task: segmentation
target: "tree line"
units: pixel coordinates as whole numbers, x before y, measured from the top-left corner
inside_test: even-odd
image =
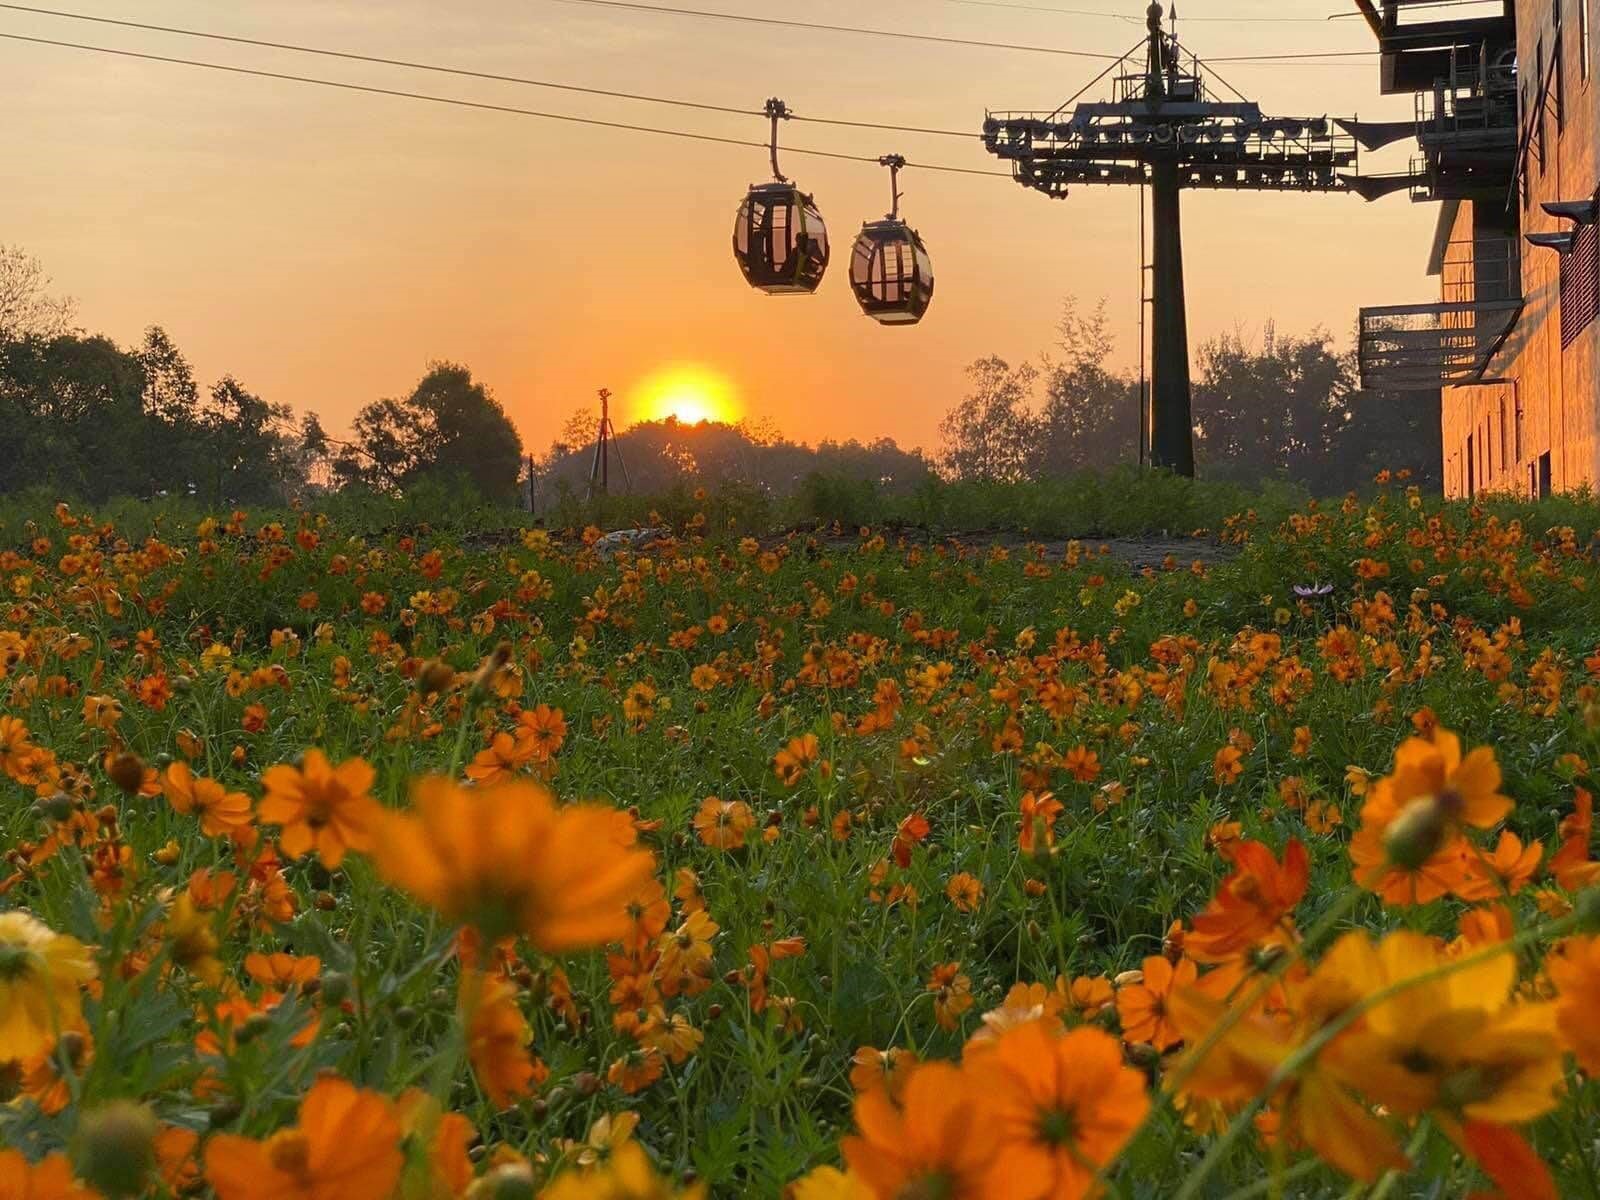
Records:
[[[1193,403],[1198,471],[1204,478],[1250,485],[1270,480],[1296,483],[1315,495],[1332,495],[1365,485],[1382,469],[1409,470],[1422,487],[1443,487],[1439,392],[1387,392],[1361,389],[1354,351],[1339,352],[1326,331],[1285,338],[1269,322],[1256,345],[1237,332],[1204,342],[1196,356]],[[1012,363],[992,355],[969,366],[970,391],[944,418],[942,470],[956,477],[999,481],[1037,479],[1137,461],[1140,435],[1140,380],[1107,366],[1114,348],[1103,304],[1086,313],[1069,299],[1064,308],[1056,346],[1036,362]]]
[[[348,488],[401,495],[430,480],[501,502],[515,502],[525,483],[544,496],[577,496],[587,491],[599,414],[574,413],[543,455],[529,460],[504,408],[464,365],[434,362],[410,393],[369,403],[357,412],[347,438],[331,437],[315,414],[264,400],[231,374],[203,387],[179,348],[158,325],[128,348],[75,327],[72,301],[54,295],[36,258],[0,245],[0,495],[30,490],[96,502],[113,497],[189,496],[213,506],[286,503]],[[1103,304],[1087,312],[1066,303],[1056,345],[1036,360],[1016,365],[992,355],[969,366],[969,393],[944,416],[937,455],[901,447],[891,438],[798,444],[765,422],[683,424],[671,419],[633,425],[617,437],[611,488],[657,495],[685,485],[737,481],[774,496],[790,496],[823,480],[844,480],[887,491],[909,491],[933,476],[986,481],[1035,480],[1136,462],[1139,436],[1138,380],[1110,365],[1114,348]],[[1242,483],[1284,479],[1328,495],[1361,485],[1381,468],[1409,468],[1423,484],[1439,484],[1442,472],[1437,395],[1369,392],[1358,387],[1352,354],[1337,351],[1326,333],[1281,338],[1269,325],[1257,346],[1237,334],[1207,342],[1198,353],[1194,401],[1199,465],[1204,476]]]
[[[435,362],[407,396],[377,400],[358,411],[349,439],[331,438],[314,412],[297,418],[289,406],[264,400],[231,374],[203,388],[186,358],[164,330],[155,325],[131,348],[75,328],[72,301],[51,295],[40,263],[19,249],[0,246],[0,494],[34,490],[96,502],[115,497],[190,496],[213,505],[284,503],[345,487],[399,494],[427,479],[471,487],[489,500],[516,500],[522,459],[521,439],[501,406],[464,366]]]

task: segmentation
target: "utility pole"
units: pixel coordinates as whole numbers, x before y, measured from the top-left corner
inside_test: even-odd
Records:
[[[608,388],[600,388],[598,394],[601,404],[601,410],[589,480],[589,495],[592,499],[597,490],[602,495],[609,494],[609,457],[615,451],[627,487],[631,492],[631,479],[621,454],[620,447],[616,446],[616,431],[609,415],[609,401],[612,395]]]

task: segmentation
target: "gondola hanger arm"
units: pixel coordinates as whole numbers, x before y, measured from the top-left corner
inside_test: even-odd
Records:
[[[906,165],[906,160],[902,155],[893,154],[880,157],[879,165],[889,168],[891,179],[892,207],[887,219],[898,220],[899,205],[902,195],[898,185],[898,174]]]
[[[790,119],[793,115],[784,102],[778,98],[771,98],[766,101],[765,112],[771,122],[770,151],[772,169],[775,180],[780,183],[790,182],[779,168],[778,153],[778,130],[780,121]]]

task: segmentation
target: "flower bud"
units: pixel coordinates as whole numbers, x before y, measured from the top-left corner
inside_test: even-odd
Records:
[[[351,988],[351,980],[344,972],[328,971],[321,976],[321,993],[328,1004],[337,1005],[341,1003],[349,996]]]
[[[455,679],[455,670],[439,659],[431,659],[423,665],[417,676],[417,691],[425,696],[432,694],[441,694],[451,688]]]
[[[38,810],[47,818],[53,821],[64,821],[71,817],[76,806],[71,796],[63,792],[56,792],[50,796],[39,799],[36,803]]]
[[[114,1101],[87,1113],[81,1118],[72,1147],[72,1158],[77,1175],[110,1200],[136,1196],[143,1192],[155,1160],[154,1142],[160,1128],[150,1109],[131,1101]]]
[[[143,784],[144,776],[144,763],[137,755],[127,751],[111,754],[106,764],[106,774],[121,791],[130,796],[136,795]]]
[[[1411,801],[1384,833],[1384,847],[1389,863],[1407,870],[1417,870],[1430,860],[1443,845],[1450,826],[1445,809],[1434,796],[1426,796]]]
[[[493,1167],[471,1185],[466,1194],[467,1200],[532,1200],[535,1194],[533,1173],[530,1165],[526,1163],[507,1163]]]

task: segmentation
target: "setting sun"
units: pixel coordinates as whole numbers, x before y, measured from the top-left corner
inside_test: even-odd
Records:
[[[740,420],[741,413],[730,381],[711,369],[696,365],[676,364],[657,371],[633,391],[632,417],[635,422],[663,420],[674,416],[680,423],[694,424],[706,421],[731,423]]]

